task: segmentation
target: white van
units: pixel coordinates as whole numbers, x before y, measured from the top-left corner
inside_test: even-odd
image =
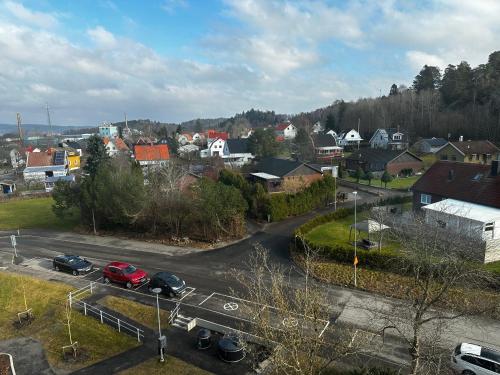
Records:
[[[455,349],[451,357],[451,367],[456,374],[469,375],[489,375],[500,374],[500,352],[495,350],[468,343],[460,343]]]

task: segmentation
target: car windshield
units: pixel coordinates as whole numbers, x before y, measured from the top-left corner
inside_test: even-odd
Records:
[[[179,283],[181,281],[178,277],[174,275],[170,275],[168,280],[171,282],[175,283]]]
[[[68,263],[73,264],[80,262],[82,259],[78,257],[74,256],[69,258],[68,259]]]
[[[129,274],[134,273],[137,269],[133,266],[132,265],[128,265],[127,267],[123,269],[124,274]]]

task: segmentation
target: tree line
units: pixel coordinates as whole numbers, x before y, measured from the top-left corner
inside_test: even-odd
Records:
[[[172,161],[166,165],[144,173],[141,167],[133,160],[125,156],[121,157],[109,158],[100,137],[94,136],[89,139],[87,152],[88,156],[83,175],[76,183],[71,184],[63,182],[57,182],[53,192],[54,203],[53,210],[60,218],[71,213],[70,207],[80,208],[81,221],[83,225],[96,233],[98,230],[123,231],[144,235],[186,237],[203,241],[215,241],[225,238],[242,236],[245,229],[245,213],[248,205],[238,188],[205,178],[198,178],[191,175],[181,166]]]
[[[409,139],[412,143],[420,137],[441,137],[455,139],[462,135],[467,139],[488,139],[495,142],[500,142],[500,50],[490,54],[487,62],[473,68],[465,60],[456,65],[449,64],[443,72],[437,67],[425,65],[416,76],[411,87],[392,85],[387,95],[376,98],[363,98],[354,102],[336,101],[330,106],[307,113],[301,113],[292,119],[295,125],[308,126],[320,120],[327,128],[339,131],[357,127],[359,121],[361,134],[366,138],[378,128],[399,127],[409,135]]]

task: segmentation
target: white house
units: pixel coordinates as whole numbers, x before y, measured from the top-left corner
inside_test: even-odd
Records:
[[[115,156],[119,151],[117,147],[117,146],[113,140],[107,137],[106,136],[103,140],[103,141],[105,145],[106,151],[109,156]]]
[[[248,151],[248,139],[232,139],[224,140],[219,138],[208,145],[208,148],[200,152],[200,156],[203,158],[210,157],[221,157],[226,166],[238,167],[250,163],[254,159],[254,155]]]
[[[47,177],[51,177],[66,176],[68,173],[68,163],[66,151],[47,151],[43,152],[27,152],[26,168],[23,171],[23,175],[25,182],[44,182]]]
[[[495,207],[486,206],[453,199],[445,199],[440,201],[426,205],[422,207],[425,213],[425,219],[427,224],[433,224],[448,228],[453,231],[476,237],[484,244],[478,249],[478,254],[485,263],[500,261],[500,209]]]
[[[312,133],[317,134],[323,132],[324,130],[323,126],[322,126],[320,121],[317,121],[312,127]]]
[[[104,123],[102,124],[104,125],[99,126],[99,135],[104,138],[105,137],[107,137],[111,138],[119,135],[118,131],[118,127],[110,124]]]
[[[378,128],[374,133],[369,141],[371,148],[377,148],[393,150],[403,150],[407,148],[407,144],[404,140],[404,134],[397,129],[390,128],[386,129]]]
[[[188,133],[182,133],[184,134],[179,134],[177,138],[178,143],[183,146],[184,145],[190,144],[193,143],[193,137]]]
[[[288,122],[281,123],[276,126],[275,131],[276,137],[280,140],[290,140],[295,138],[297,133],[297,129],[291,122],[287,121]]]
[[[355,129],[351,129],[351,130],[347,132],[343,132],[338,135],[338,144],[343,147],[348,146],[358,145],[359,146],[360,141],[364,140],[363,139],[360,135]]]

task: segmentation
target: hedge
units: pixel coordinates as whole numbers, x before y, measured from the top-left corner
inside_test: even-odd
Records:
[[[354,259],[354,248],[341,245],[316,247],[316,245],[305,238],[305,235],[318,226],[336,220],[344,218],[354,213],[354,208],[342,208],[335,212],[324,215],[318,216],[298,227],[294,232],[294,237],[291,245],[298,250],[303,251],[306,244],[309,248],[317,250],[323,256],[327,258],[338,262],[352,264]],[[359,265],[379,269],[394,269],[394,262],[401,260],[401,257],[396,254],[381,252],[377,250],[366,250],[362,248],[358,248],[357,253]],[[406,203],[411,201],[413,197],[392,197],[373,204],[364,204],[359,206],[359,211],[363,211],[375,206]]]

